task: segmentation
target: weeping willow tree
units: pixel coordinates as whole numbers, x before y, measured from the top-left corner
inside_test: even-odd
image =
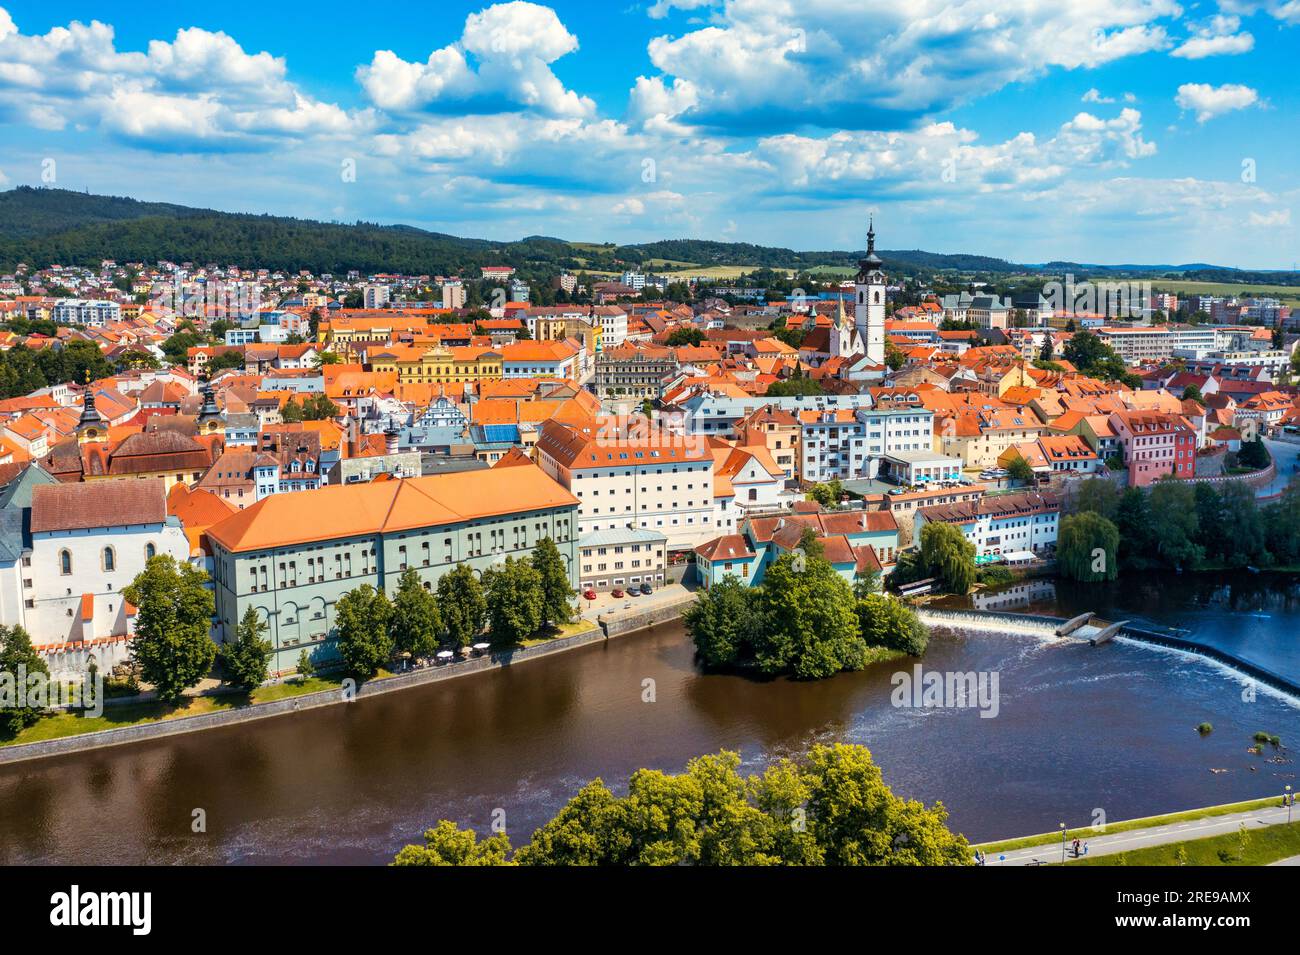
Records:
[[[1116,525],[1106,518],[1094,512],[1084,512],[1062,518],[1058,533],[1057,555],[1061,574],[1070,579],[1085,582],[1112,581],[1118,576],[1118,562],[1117,558],[1120,536]]]
[[[975,562],[975,547],[956,525],[941,523],[927,523],[921,531],[921,560],[928,574],[939,579],[945,590],[955,594],[966,594],[974,583],[976,571]]]

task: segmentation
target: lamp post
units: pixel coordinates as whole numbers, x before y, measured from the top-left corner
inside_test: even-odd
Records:
[[[1066,859],[1066,824],[1062,821],[1059,825],[1061,831],[1062,843],[1062,863],[1065,863]]]

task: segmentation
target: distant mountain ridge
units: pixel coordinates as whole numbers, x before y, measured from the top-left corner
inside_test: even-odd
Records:
[[[162,259],[342,275],[352,268],[363,273],[458,274],[492,264],[511,264],[525,279],[543,279],[559,270],[615,272],[634,264],[655,271],[657,262],[683,262],[699,268],[722,265],[777,269],[854,268],[863,251],[809,251],[698,239],[674,239],[623,245],[602,245],[534,235],[512,242],[465,238],[404,225],[348,224],[229,212],[49,188],[19,187],[0,193],[0,267],[9,270],[21,261],[38,268],[53,264],[94,266],[104,259],[152,263]],[[933,253],[922,250],[880,250],[887,267],[900,274],[942,270],[995,273],[1050,271],[1155,273],[1184,272],[1239,274],[1239,270],[1202,264],[1179,266],[1108,266],[1061,262],[1030,266],[982,255]],[[671,273],[672,265],[656,269]]]

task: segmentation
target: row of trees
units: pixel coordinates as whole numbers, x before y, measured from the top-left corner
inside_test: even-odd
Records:
[[[630,777],[627,796],[617,796],[598,778],[586,786],[514,853],[507,833],[498,831],[484,840],[444,819],[424,833],[424,845],[408,845],[396,855],[395,866],[500,865],[713,865],[971,865],[970,844],[946,827],[947,813],[941,802],[929,806],[893,795],[866,747],[838,744],[814,746],[802,760],[781,759],[760,775],[739,776],[739,754],[726,751],[692,760],[680,776],[642,768]]]
[[[810,531],[806,531],[798,549],[779,558],[768,568],[762,585],[751,588],[729,574],[703,593],[683,616],[701,662],[708,666],[753,669],[765,675],[787,674],[802,679],[820,679],[841,671],[863,669],[881,649],[919,655],[925,652],[929,634],[914,613],[894,598],[874,592],[874,580],[861,580],[852,588],[828,562]]]
[[[1148,489],[1130,488],[1121,490],[1108,480],[1091,479],[1081,483],[1070,514],[1061,522],[1057,551],[1063,575],[1080,581],[1115,580],[1121,564],[1128,569],[1198,569],[1221,567],[1292,565],[1300,560],[1300,486],[1293,482],[1278,500],[1261,507],[1251,487],[1232,481],[1219,488],[1207,483],[1190,484],[1169,478],[1157,482]]]
[[[512,645],[549,627],[564,625],[572,620],[574,595],[560,551],[551,538],[543,538],[528,559],[510,558],[478,575],[468,565],[459,565],[439,579],[436,594],[425,586],[416,569],[404,570],[392,599],[367,583],[341,596],[335,605],[339,652],[349,673],[362,678],[372,677],[396,655],[407,654],[414,658],[428,657],[442,646],[461,648],[480,638],[486,629],[493,643]]]

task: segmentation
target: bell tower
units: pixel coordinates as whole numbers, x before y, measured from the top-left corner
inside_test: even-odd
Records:
[[[886,278],[882,268],[883,262],[875,253],[874,219],[869,223],[867,254],[859,263],[859,270],[855,279],[855,324],[862,340],[867,358],[875,364],[883,364],[885,359],[885,341],[884,337]]]

